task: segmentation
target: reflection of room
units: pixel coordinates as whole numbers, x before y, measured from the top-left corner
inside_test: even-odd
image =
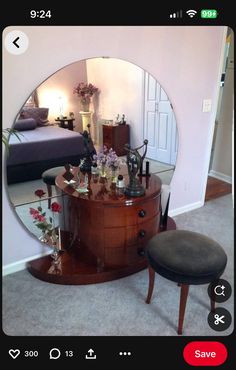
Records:
[[[151,108],[151,112],[167,110],[164,106],[164,101],[169,104],[169,109],[173,115],[168,98],[163,90],[156,80],[134,64],[119,59],[109,58],[94,58],[84,61],[80,61],[67,66],[54,74],[41,85],[37,89],[39,102],[39,106],[49,106],[49,120],[54,121],[55,117],[61,113],[68,116],[70,111],[74,112],[75,118],[75,131],[81,131],[82,127],[81,116],[79,113],[81,110],[81,105],[76,95],[72,94],[73,87],[80,81],[91,83],[99,88],[99,93],[92,100],[90,109],[93,113],[93,118],[92,133],[95,144],[102,145],[102,122],[111,121],[115,122],[117,115],[125,114],[127,121],[131,129],[131,145],[136,146],[141,144],[144,134],[145,116],[150,110],[151,104],[155,105]],[[154,123],[149,120],[148,124],[152,126],[148,130],[145,126],[145,134],[151,143],[154,134],[157,140],[161,133],[156,122],[156,131],[155,131]],[[169,160],[162,161],[163,163],[175,164],[175,160]],[[173,122],[167,122],[170,127]],[[171,116],[170,121],[176,119]],[[161,106],[157,108],[159,101]],[[172,126],[176,125],[175,121]]]
[[[97,150],[104,143],[103,136],[103,123],[115,123],[117,117],[125,113],[126,123],[129,128],[131,145],[138,146],[144,137],[149,140],[147,158],[150,163],[151,172],[159,174],[163,182],[169,184],[173,174],[176,159],[177,147],[177,135],[175,118],[169,101],[164,91],[155,79],[136,65],[119,59],[107,58],[94,58],[84,61],[80,61],[67,66],[56,72],[38,87],[26,102],[25,109],[36,107],[43,110],[43,106],[48,108],[48,115],[45,119],[46,126],[51,125],[57,126],[60,121],[60,117],[69,117],[72,111],[74,119],[71,123],[74,127],[74,132],[80,132],[82,128],[81,113],[81,104],[73,89],[78,81],[83,81],[99,87],[99,93],[91,99],[90,111],[92,112],[91,133]],[[18,187],[12,185],[9,189],[11,198],[15,199],[16,195],[23,192],[14,190],[20,187],[27,188],[27,184],[21,186],[20,183]],[[21,203],[18,198],[16,204]],[[66,133],[61,130],[61,135]]]
[[[165,92],[158,82],[150,74],[133,64],[119,59],[109,58],[93,58],[66,66],[51,76],[34,91],[26,102],[18,120],[15,124],[15,128],[21,130],[30,118],[36,119],[37,123],[33,130],[20,131],[23,135],[20,143],[14,135],[10,140],[11,145],[9,157],[7,161],[8,177],[8,189],[11,202],[15,205],[18,216],[29,230],[38,237],[39,233],[36,227],[32,224],[30,216],[27,211],[29,206],[33,207],[37,206],[37,196],[33,193],[37,189],[44,189],[47,196],[52,193],[56,201],[56,186],[50,186],[50,193],[42,179],[44,169],[60,166],[65,162],[77,166],[82,155],[80,149],[83,145],[80,132],[84,130],[84,118],[88,124],[91,117],[91,134],[97,151],[104,145],[112,147],[125,163],[126,159],[124,146],[125,142],[130,142],[131,146],[139,146],[144,138],[148,139],[147,153],[143,166],[148,160],[151,173],[159,176],[163,184],[170,184],[174,171],[178,144],[176,123],[171,104]],[[80,81],[98,87],[100,92],[94,95],[89,106],[90,112],[82,112],[83,106],[77,95],[73,93],[73,89]],[[104,139],[103,134],[108,128],[108,133],[115,128],[116,142]],[[125,120],[125,125],[117,125],[117,121]],[[70,121],[71,111],[74,118]],[[123,132],[127,133],[121,137]]]
[[[130,130],[130,143],[134,146],[139,146],[145,136],[149,141],[147,157],[151,162],[151,172],[163,174],[163,181],[169,183],[171,179],[176,160],[177,146],[177,135],[175,118],[169,101],[163,89],[153,77],[135,65],[119,59],[109,58],[94,58],[84,61],[80,61],[67,66],[58,71],[39,86],[35,92],[37,97],[36,104],[40,107],[49,107],[48,117],[50,124],[56,124],[55,117],[68,116],[73,113],[74,119],[71,123],[74,127],[74,131],[81,132],[82,128],[82,121],[86,112],[81,115],[81,104],[73,89],[78,81],[83,81],[99,87],[99,93],[92,98],[90,107],[91,115],[91,133],[95,144],[98,149],[103,143],[103,124],[109,121],[115,123],[116,117],[125,114],[126,120]]]

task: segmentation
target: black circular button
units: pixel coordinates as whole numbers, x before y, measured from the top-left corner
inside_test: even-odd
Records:
[[[230,297],[232,293],[232,289],[230,284],[226,280],[222,279],[218,279],[218,280],[213,282],[209,284],[208,289],[208,294],[211,299],[216,302],[221,303],[227,301]]]
[[[228,310],[218,307],[220,308],[216,308],[214,312],[210,312],[208,316],[208,323],[211,328],[216,331],[223,331],[225,330],[231,325],[232,319],[230,312]]]

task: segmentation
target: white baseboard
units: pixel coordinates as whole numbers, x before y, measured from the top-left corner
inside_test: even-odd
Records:
[[[168,213],[171,218],[172,217],[194,210],[203,206],[204,205],[204,201],[200,201],[181,207],[171,210]]]
[[[5,276],[22,270],[26,269],[27,265],[28,262],[41,257],[51,254],[53,252],[50,250],[48,251],[46,251],[40,254],[29,257],[4,266],[3,265],[2,271],[2,275]]]
[[[212,170],[210,170],[209,175],[209,176],[214,177],[218,179],[226,182],[232,184],[232,177],[224,174],[220,172]]]

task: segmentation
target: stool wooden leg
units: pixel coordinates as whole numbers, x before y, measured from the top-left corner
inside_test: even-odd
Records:
[[[178,334],[181,335],[182,333],[184,318],[185,311],[186,305],[189,289],[189,285],[183,284],[181,286],[180,300],[179,311],[179,317],[178,330]]]
[[[49,196],[48,203],[48,207],[50,210],[51,205],[51,201],[52,191],[52,186],[48,184],[47,184],[48,198]]]
[[[155,272],[152,268],[152,267],[149,266],[148,268],[149,272],[149,285],[148,294],[146,299],[146,303],[148,304],[150,303],[153,291],[155,278]]]

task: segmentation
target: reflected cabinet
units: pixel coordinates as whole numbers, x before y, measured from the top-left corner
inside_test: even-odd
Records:
[[[122,156],[127,154],[126,150],[124,149],[124,145],[130,143],[130,129],[129,125],[126,124],[122,125],[111,125],[103,124],[103,145],[105,145],[108,149],[112,148],[116,153],[118,156]]]

